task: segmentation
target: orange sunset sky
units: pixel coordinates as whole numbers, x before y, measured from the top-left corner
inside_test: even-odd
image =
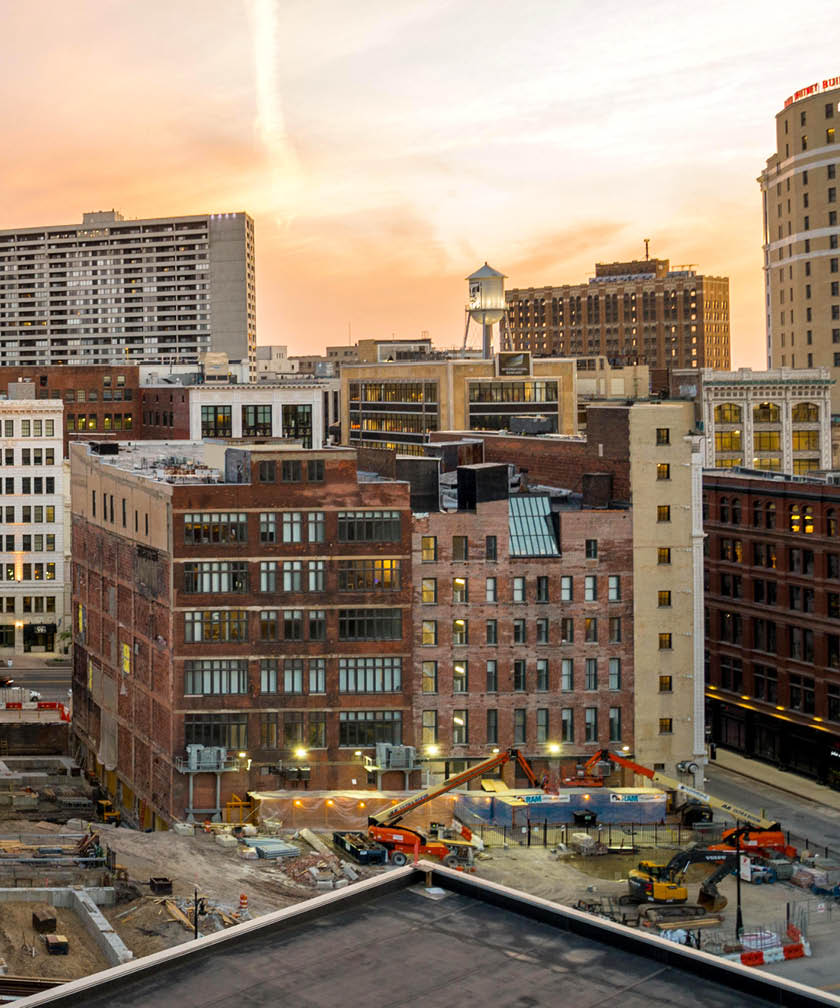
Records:
[[[259,343],[287,343],[292,353],[320,353],[325,345],[365,337],[415,337],[425,328],[439,346],[461,343],[467,274],[486,260],[509,275],[508,287],[577,282],[592,274],[594,262],[637,257],[650,236],[652,254],[731,278],[733,364],[764,366],[759,173],[774,144],[774,117],[793,90],[840,71],[836,2],[617,3],[612,0],[224,0],[76,0],[2,0],[0,14],[3,141],[0,228],[80,222],[82,211],[115,207],[130,217],[247,210],[256,220]]]

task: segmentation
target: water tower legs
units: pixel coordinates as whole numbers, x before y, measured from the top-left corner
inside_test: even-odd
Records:
[[[482,343],[483,359],[490,359],[492,355],[492,325],[485,323],[483,326],[483,338]]]

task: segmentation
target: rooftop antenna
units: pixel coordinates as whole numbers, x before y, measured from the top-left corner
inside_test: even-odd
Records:
[[[646,261],[649,261],[649,248],[650,238],[644,239],[645,249],[645,257]]]

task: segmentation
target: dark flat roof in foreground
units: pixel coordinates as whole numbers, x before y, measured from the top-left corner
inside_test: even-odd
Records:
[[[257,1008],[292,1005],[296,1008],[451,1008],[455,1004],[533,1008],[566,1004],[578,1008],[656,1008],[727,1008],[775,1005],[840,1005],[836,997],[708,956],[588,915],[426,863],[394,871],[232,929],[20,1001],[20,1008],[37,1005],[136,1008]],[[433,898],[424,889],[428,880],[444,891]]]

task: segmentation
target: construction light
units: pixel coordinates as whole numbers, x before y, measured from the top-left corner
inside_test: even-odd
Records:
[[[361,750],[357,750],[354,752],[354,756],[359,757],[363,756],[362,755],[362,751]]]
[[[548,752],[551,754],[557,754],[560,752],[560,748],[559,744],[555,743],[550,743],[548,746]]]
[[[492,754],[498,754],[500,750],[499,749],[498,747],[494,747],[492,750]]]
[[[630,746],[628,745],[623,745],[622,747],[622,751],[625,752],[629,752],[630,750]]]
[[[243,751],[239,751],[237,755],[239,759],[243,759],[247,757],[247,753]]]
[[[296,759],[305,759],[307,755],[307,751],[304,747],[299,747],[294,749],[294,755]]]
[[[436,744],[427,746],[427,751],[428,755],[433,756],[437,756],[439,752],[439,748]]]

